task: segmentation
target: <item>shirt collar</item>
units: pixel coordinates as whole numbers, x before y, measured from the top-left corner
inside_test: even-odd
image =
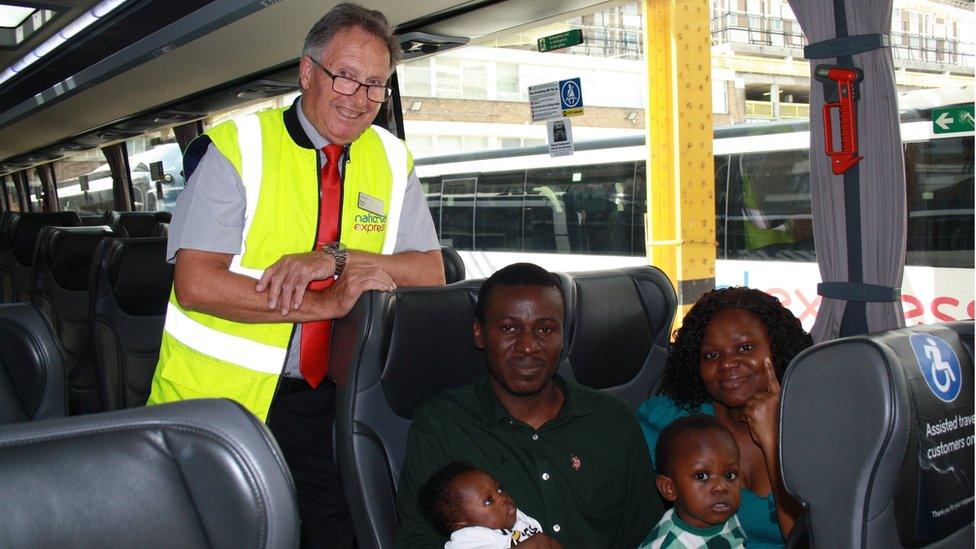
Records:
[[[595,412],[594,404],[585,392],[581,391],[576,383],[565,380],[557,373],[554,377],[554,381],[562,391],[564,398],[562,406],[556,417],[548,423],[559,422],[570,416],[583,416]],[[476,382],[475,391],[476,397],[481,404],[482,412],[482,424],[486,426],[496,422],[513,420],[517,421],[499,401],[492,388],[490,375],[481,378]]]
[[[301,108],[301,95],[293,103],[291,107],[285,111],[283,115],[286,128],[293,141],[302,148],[320,150],[324,147],[329,144],[329,141],[320,135],[305,115]]]

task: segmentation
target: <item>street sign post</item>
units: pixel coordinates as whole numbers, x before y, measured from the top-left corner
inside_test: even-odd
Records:
[[[932,109],[933,132],[936,134],[941,134],[965,132],[972,132],[976,127],[976,118],[974,118],[974,104]]]
[[[539,52],[546,52],[558,49],[579,45],[583,43],[582,33],[581,29],[573,29],[568,31],[544,37],[538,39],[537,43]]]

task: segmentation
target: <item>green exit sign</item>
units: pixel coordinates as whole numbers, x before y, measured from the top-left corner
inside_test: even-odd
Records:
[[[583,38],[581,29],[574,29],[572,30],[541,38],[538,39],[538,52],[546,52],[563,48],[579,45],[583,43]]]
[[[932,109],[933,133],[940,134],[964,132],[970,132],[974,131],[974,104]]]

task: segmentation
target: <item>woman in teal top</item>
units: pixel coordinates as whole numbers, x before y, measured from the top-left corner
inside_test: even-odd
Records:
[[[784,490],[778,462],[778,421],[780,386],[779,381],[786,366],[798,352],[812,344],[812,340],[792,313],[775,298],[760,291],[746,288],[726,288],[706,293],[689,311],[677,332],[665,368],[660,396],[651,398],[640,406],[638,415],[652,458],[660,431],[678,417],[699,413],[712,415],[733,433],[740,450],[741,503],[737,516],[746,534],[749,549],[782,547],[798,516],[799,504]]]

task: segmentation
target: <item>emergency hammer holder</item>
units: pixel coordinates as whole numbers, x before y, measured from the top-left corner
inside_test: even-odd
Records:
[[[856,102],[859,97],[857,86],[864,76],[860,69],[826,65],[819,65],[814,72],[815,76],[824,86],[823,122],[824,126],[825,152],[831,159],[832,172],[836,175],[841,175],[863,158],[858,155]],[[840,133],[840,149],[835,149],[832,113],[833,109],[837,111]]]

